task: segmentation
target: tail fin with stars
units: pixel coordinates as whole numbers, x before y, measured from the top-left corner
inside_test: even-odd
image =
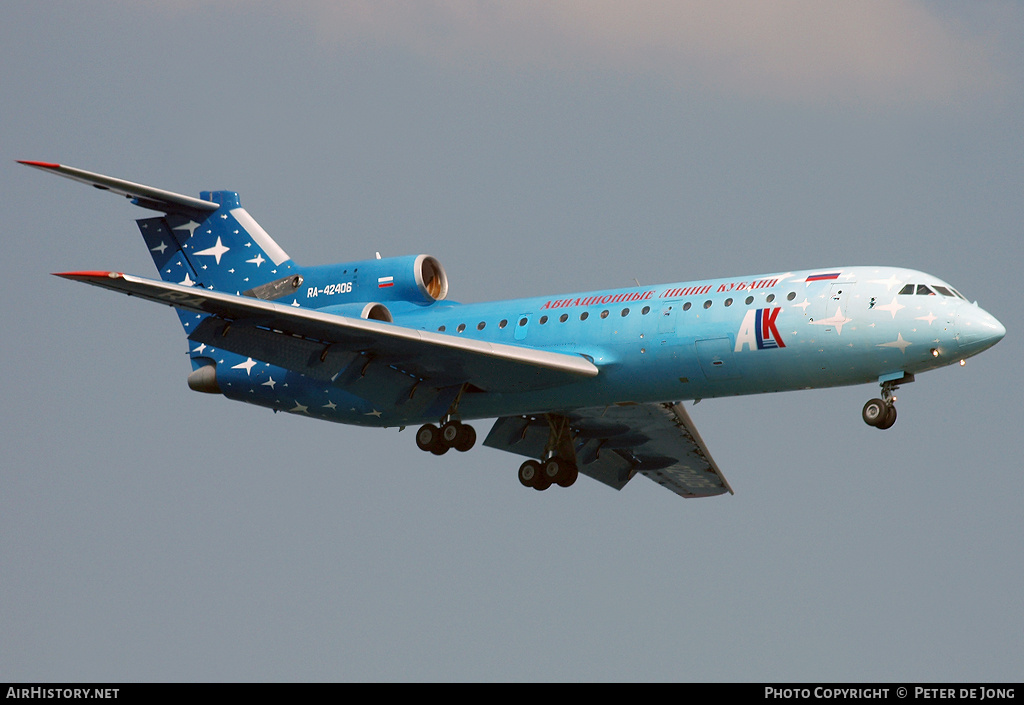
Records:
[[[231,293],[249,293],[298,273],[298,267],[284,251],[241,205],[238,194],[232,191],[204,191],[196,198],[58,164],[22,160],[20,163],[125,196],[138,206],[159,212],[162,216],[139,219],[137,223],[161,277],[164,281]],[[178,311],[187,332],[195,326],[188,319],[196,315]]]

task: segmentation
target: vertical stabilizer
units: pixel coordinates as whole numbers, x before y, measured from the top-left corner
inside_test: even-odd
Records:
[[[201,199],[218,204],[218,209],[208,214],[170,212],[162,217],[146,218],[137,221],[141,233],[162,279],[169,282],[231,293],[241,293],[286,276],[294,270],[295,264],[284,251],[241,205],[237,193],[229,191],[201,192]],[[183,326],[190,332],[196,324],[197,315],[179,311]]]

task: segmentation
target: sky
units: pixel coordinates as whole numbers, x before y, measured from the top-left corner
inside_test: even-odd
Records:
[[[0,10],[0,203],[4,454],[0,469],[0,681],[980,681],[1020,681],[1024,652],[1024,480],[1019,388],[1024,310],[1014,288],[1024,256],[1024,6],[1015,2],[691,2],[680,0],[352,1],[164,0],[10,1]],[[15,164],[18,159],[58,162],[182,193],[227,188],[298,263],[315,264],[428,252],[446,267],[452,300],[477,301],[858,264],[910,266],[948,281],[1006,325],[1006,339],[964,366],[932,371],[899,390],[899,422],[885,433],[865,426],[859,412],[876,385],[703,401],[687,408],[736,495],[686,501],[639,476],[619,492],[587,479],[539,494],[518,485],[516,457],[486,448],[437,458],[418,451],[410,431],[352,428],[278,414],[188,390],[186,344],[173,311],[50,276],[53,272],[102,268],[155,276],[133,219],[152,214],[116,197]]]

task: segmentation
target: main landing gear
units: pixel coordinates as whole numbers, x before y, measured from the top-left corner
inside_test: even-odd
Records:
[[[531,487],[539,491],[547,490],[553,483],[565,488],[575,484],[579,474],[572,442],[571,430],[568,419],[562,416],[547,414],[546,418],[549,425],[549,438],[540,461],[526,460],[519,468],[518,477],[521,484],[526,487]]]
[[[473,427],[463,423],[457,419],[449,418],[439,427],[433,424],[425,424],[417,431],[416,438],[417,446],[422,450],[430,452],[436,455],[442,455],[453,448],[461,452],[466,452],[474,446],[476,441],[476,433]]]
[[[526,487],[532,487],[539,491],[547,490],[553,483],[563,487],[570,487],[578,478],[578,470],[574,462],[557,456],[552,456],[542,462],[527,460],[520,467],[518,473],[519,481]]]
[[[416,443],[421,450],[430,452],[436,455],[442,455],[453,448],[461,452],[466,452],[474,446],[477,438],[474,428],[461,422],[458,415],[458,405],[467,386],[463,385],[445,416],[441,420],[440,425],[428,424],[421,426],[416,435]]]
[[[897,413],[895,406],[896,398],[894,394],[900,383],[907,383],[915,381],[913,375],[905,374],[902,377],[881,381],[881,398],[875,398],[868,401],[864,406],[862,412],[862,419],[870,426],[884,430],[892,427],[896,421]]]

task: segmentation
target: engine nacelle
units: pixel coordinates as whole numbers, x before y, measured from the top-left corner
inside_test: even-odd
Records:
[[[332,305],[324,307],[318,310],[338,315],[381,321],[390,323],[393,322],[393,317],[390,311],[385,305],[378,302],[354,302],[349,304],[344,304]]]
[[[302,287],[297,293],[305,298],[303,305],[319,308],[347,305],[352,302],[404,301],[424,305],[445,299],[448,292],[448,280],[445,270],[433,256],[421,255],[368,260],[315,267],[302,268]],[[354,315],[351,311],[345,315]]]

